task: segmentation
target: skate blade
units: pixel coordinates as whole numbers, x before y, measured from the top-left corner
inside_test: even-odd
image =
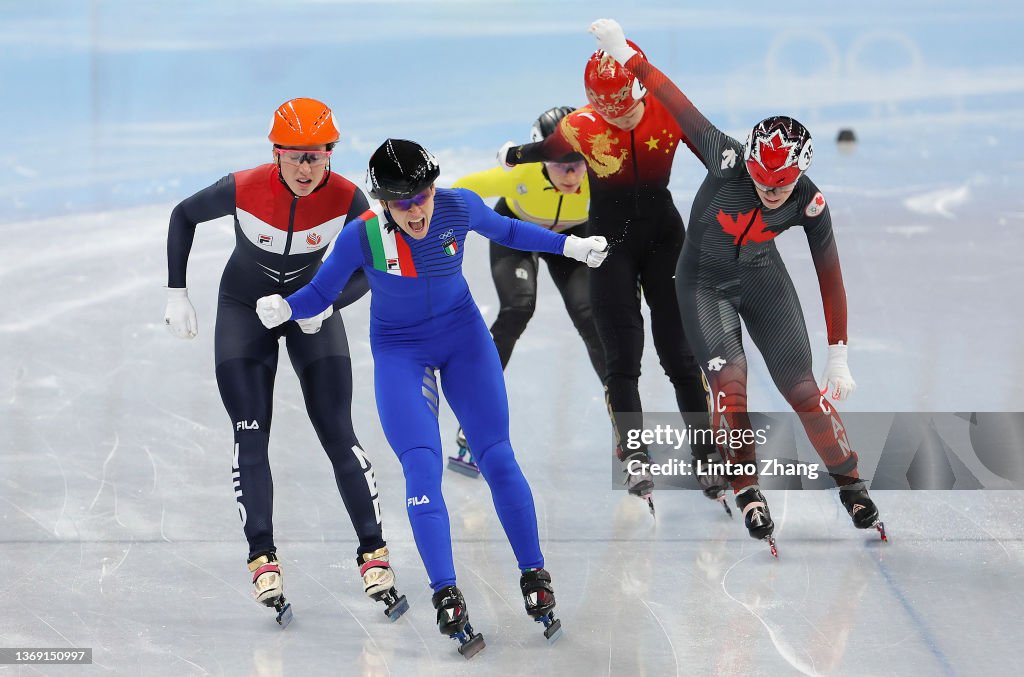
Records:
[[[769,546],[771,555],[777,559],[778,559],[778,553],[774,536],[770,535],[763,538]]]
[[[547,624],[547,626],[543,634],[550,644],[554,644],[562,635],[562,627],[559,619],[554,619]]]
[[[474,463],[467,462],[454,457],[448,457],[448,469],[472,478],[478,478],[480,475],[479,467]]]
[[[484,638],[482,634],[478,634],[465,641],[459,640],[461,643],[457,651],[466,659],[469,660],[486,647]]]
[[[409,605],[405,596],[401,594],[394,603],[387,607],[384,613],[391,622],[395,622],[405,613],[409,610]]]
[[[884,523],[881,521],[877,521],[873,526],[879,533],[882,542],[888,542],[887,534],[886,532]]]
[[[726,500],[724,496],[722,496],[715,499],[715,500],[720,502],[726,513],[730,518],[734,518],[733,513]]]
[[[293,619],[291,604],[282,601],[282,605],[276,607],[279,613],[277,614],[276,621],[281,627],[283,629],[287,627]]]

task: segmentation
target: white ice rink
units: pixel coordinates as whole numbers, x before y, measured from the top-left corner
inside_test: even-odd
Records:
[[[629,10],[607,2],[293,2],[211,3],[180,9],[119,1],[0,7],[0,119],[8,133],[0,151],[0,519],[0,647],[92,647],[93,666],[0,666],[0,674],[379,675],[765,675],[1016,675],[1024,656],[1016,629],[1024,602],[1024,496],[1016,491],[877,492],[891,542],[854,530],[833,491],[770,492],[780,559],[695,491],[660,492],[656,525],[640,502],[612,489],[608,425],[600,388],[549,277],[542,273],[538,309],[508,368],[513,445],[534,491],[547,567],[553,574],[565,634],[551,647],[523,613],[516,566],[482,481],[449,474],[445,482],[459,582],[487,649],[467,664],[435,629],[428,586],[407,525],[401,469],[383,436],[374,408],[367,299],[344,312],[354,361],[356,432],[374,460],[390,549],[410,611],[393,625],[360,590],[354,535],[286,361],[279,372],[271,453],[275,482],[275,533],[296,620],[283,632],[252,599],[230,477],[232,434],[214,381],[212,340],[218,278],[235,239],[226,219],[199,226],[189,265],[189,290],[199,316],[200,335],[190,343],[172,338],[163,326],[166,223],[173,204],[225,174],[266,161],[265,123],[275,105],[292,96],[316,96],[333,105],[344,134],[334,168],[361,182],[367,155],[386,135],[413,137],[439,153],[444,184],[493,162],[493,151],[508,138],[526,141],[531,120],[550,105],[583,104],[581,72],[594,43],[584,31],[591,18],[613,15],[712,120],[734,135],[770,112],[788,112],[805,121],[817,137],[813,177],[830,200],[850,304],[851,369],[859,384],[850,411],[1024,411],[1024,307],[1019,296],[1024,276],[1024,68],[1019,41],[1024,11],[1013,1],[865,3],[835,11],[804,0],[779,9],[743,0],[740,4],[648,2]],[[801,295],[819,367],[826,350],[820,299],[804,236],[792,231],[778,240]],[[466,274],[488,321],[497,312],[484,241],[474,235],[466,247]],[[672,409],[672,393],[649,347],[641,387],[646,410]],[[672,186],[684,218],[702,173],[691,155],[679,152]],[[751,408],[784,410],[763,366],[751,351]],[[840,127],[854,127],[861,141],[853,153],[839,153],[832,140]],[[450,442],[456,425],[445,409],[441,433]]]

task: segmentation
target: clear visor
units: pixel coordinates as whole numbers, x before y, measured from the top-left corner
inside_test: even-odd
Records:
[[[585,159],[573,162],[544,162],[544,166],[552,176],[565,176],[571,173],[579,174],[586,171],[586,164]]]
[[[763,192],[770,193],[787,193],[793,190],[796,183],[795,181],[784,185],[770,186],[760,183],[752,179],[753,182],[756,188]]]
[[[274,151],[283,163],[296,166],[301,165],[304,161],[312,167],[321,167],[326,165],[333,152],[328,150],[302,150],[282,148],[275,148]]]

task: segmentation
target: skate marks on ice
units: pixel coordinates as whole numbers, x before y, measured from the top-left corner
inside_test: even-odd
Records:
[[[982,526],[963,513],[936,520],[950,496],[960,499],[962,512],[981,511],[991,519],[990,499],[970,492],[878,492],[879,504],[889,520],[893,541],[885,545],[865,531],[853,529],[833,492],[770,492],[768,499],[776,510],[780,560],[772,561],[759,543],[751,542],[725,569],[719,579],[721,592],[732,608],[733,631],[768,650],[761,654],[803,674],[869,674],[919,672],[926,674],[967,674],[990,670],[997,673],[1007,670],[1007,657],[1020,653],[1011,639],[993,639],[992,629],[1012,620],[1016,604],[1011,593],[1024,579],[1024,556],[1019,527],[988,530],[987,538],[973,536]],[[1007,492],[992,492],[1007,494],[995,504],[1019,505],[1020,498]],[[744,616],[761,628],[753,632]],[[772,674],[763,661],[759,666]]]

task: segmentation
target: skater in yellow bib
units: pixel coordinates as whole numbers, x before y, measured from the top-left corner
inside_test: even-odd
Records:
[[[490,245],[491,269],[500,304],[498,316],[490,328],[503,368],[507,366],[516,342],[523,333],[536,308],[539,261],[543,259],[571,318],[585,345],[592,365],[600,381],[604,379],[604,355],[591,310],[588,267],[574,260],[548,254],[515,250],[492,241]],[[586,237],[590,193],[585,162],[582,156],[574,153],[553,162],[520,165],[513,168],[497,167],[465,176],[454,183],[452,188],[466,188],[485,198],[499,198],[494,208],[497,213],[533,223],[559,233]],[[554,131],[561,119],[575,109],[566,106],[548,109],[532,124],[531,137],[536,141],[542,140]],[[457,435],[459,458],[450,457],[450,469],[472,476],[479,474],[460,428]]]

